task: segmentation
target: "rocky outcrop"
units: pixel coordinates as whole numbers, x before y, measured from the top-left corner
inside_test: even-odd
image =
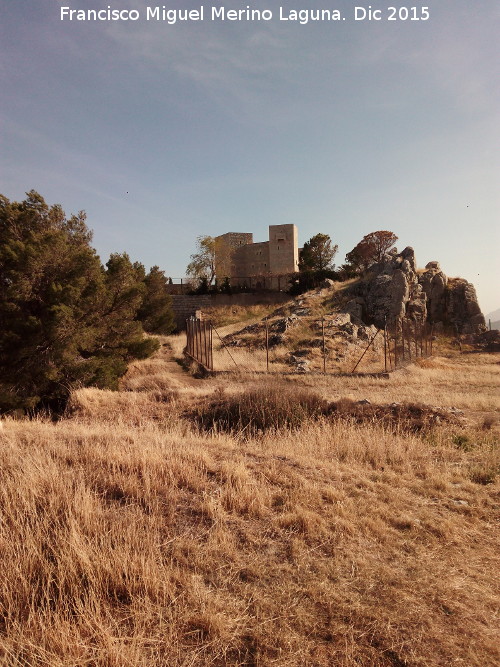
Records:
[[[398,254],[394,253],[389,255],[381,262],[371,267],[371,275],[369,279],[364,281],[361,286],[361,294],[347,304],[346,309],[354,317],[366,322],[372,323],[379,328],[383,328],[386,322],[392,324],[399,319],[407,317],[424,322],[427,316],[426,297],[418,280],[414,252],[412,248],[408,247]]]
[[[432,261],[427,264],[424,273],[420,274],[419,281],[426,296],[427,304],[428,318],[430,322],[440,322],[444,320],[446,316],[446,300],[445,295],[447,283],[447,278],[441,269],[438,261]]]
[[[369,276],[356,286],[344,308],[355,324],[369,323],[383,329],[385,323],[391,326],[398,320],[406,319],[418,323],[428,321],[434,324],[441,323],[452,326],[458,333],[478,333],[485,330],[485,321],[479,307],[474,286],[462,279],[449,280],[441,269],[437,261],[428,262],[424,272],[418,276],[414,252],[411,247],[407,247],[400,253],[393,252],[386,255],[383,261],[371,267]]]
[[[328,281],[321,288],[306,293],[275,310],[264,319],[225,336],[223,340],[226,346],[265,349],[266,340],[276,359],[288,364],[302,374],[322,366],[323,349],[332,363],[346,363],[345,360],[358,359],[369,349],[376,354],[384,351],[384,336],[379,333],[386,323],[394,336],[396,322],[400,338],[404,332],[407,347],[410,339],[422,346],[423,323],[432,322],[435,334],[438,329],[473,335],[485,330],[484,319],[480,311],[473,286],[461,279],[448,279],[437,262],[429,262],[422,272],[417,271],[414,250],[408,246],[401,253],[391,252],[381,262],[371,267],[368,275],[363,279],[335,290]]]
[[[456,329],[460,334],[471,334],[480,333],[486,330],[485,318],[481,312],[477,299],[476,291],[472,284],[463,279],[457,278],[449,281],[448,288],[445,299],[446,303],[446,318]]]
[[[474,286],[463,279],[457,278],[449,281],[436,260],[427,264],[424,272],[418,277],[427,298],[428,320],[433,323],[443,323],[452,326],[459,334],[470,334],[479,333],[486,329],[484,317],[481,312],[478,302]]]

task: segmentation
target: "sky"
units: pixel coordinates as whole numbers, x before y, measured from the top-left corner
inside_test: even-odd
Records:
[[[409,13],[420,20],[389,20],[391,2],[339,0],[274,0],[207,2],[191,0],[165,4],[166,9],[204,9],[204,21],[146,21],[148,3],[141,0],[0,0],[0,73],[1,79],[0,192],[13,201],[23,200],[25,191],[36,189],[51,204],[60,203],[68,215],[85,209],[94,245],[104,263],[112,252],[125,252],[148,268],[157,265],[173,278],[183,277],[198,236],[253,231],[255,241],[268,240],[268,224],[297,224],[300,246],[316,233],[327,233],[338,246],[337,266],[364,235],[377,230],[391,230],[399,237],[397,248],[414,247],[418,266],[437,259],[448,277],[461,276],[475,285],[484,314],[500,307],[499,34],[500,5],[493,0],[426,0],[426,4],[393,5],[417,8]],[[139,20],[95,21],[61,20],[61,8],[134,11]],[[255,9],[272,11],[272,20],[211,20],[211,5],[229,10]],[[338,9],[341,21],[280,21],[280,5],[285,18],[293,10]],[[381,20],[355,20],[355,6],[381,10]]]

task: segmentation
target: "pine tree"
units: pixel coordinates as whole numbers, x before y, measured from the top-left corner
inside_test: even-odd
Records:
[[[300,255],[300,271],[315,271],[332,270],[334,257],[338,249],[338,245],[333,245],[330,236],[325,234],[319,233],[308,240],[304,245]]]
[[[149,333],[166,335],[170,333],[174,330],[175,326],[174,314],[172,308],[172,300],[168,290],[168,280],[163,271],[160,270],[158,266],[153,266],[148,274],[145,276],[143,281],[146,289],[141,306],[138,312],[137,317],[142,323],[144,330]]]
[[[38,193],[30,191],[23,202],[12,202],[0,195],[0,411],[15,409],[28,410],[46,406],[56,410],[62,409],[73,385],[94,385],[116,387],[118,379],[125,371],[128,359],[149,355],[157,345],[156,340],[144,339],[140,323],[134,320],[145,290],[144,284],[132,269],[135,278],[129,275],[130,260],[122,256],[113,257],[105,272],[95,251],[90,245],[92,236],[86,225],[84,212],[67,218],[60,206],[48,206]]]

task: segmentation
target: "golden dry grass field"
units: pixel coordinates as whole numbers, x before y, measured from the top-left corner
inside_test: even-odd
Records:
[[[498,558],[500,356],[475,354],[434,357],[392,374],[389,379],[322,376],[225,375],[197,381],[172,360],[183,347],[182,337],[170,337],[155,358],[132,365],[119,393],[85,388],[74,393],[65,419],[3,420],[0,432],[0,664],[10,666],[124,667],[229,665],[280,666],[492,666],[500,663]],[[462,410],[464,416],[417,429],[396,423],[320,415],[288,428],[264,430],[201,428],[192,417],[219,404],[243,405],[250,389],[256,394],[255,414],[288,396],[316,396],[320,402],[367,399],[373,403],[416,403]]]

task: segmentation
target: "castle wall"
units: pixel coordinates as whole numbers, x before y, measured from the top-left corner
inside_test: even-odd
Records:
[[[184,330],[186,327],[185,321],[190,317],[195,316],[197,311],[205,308],[209,308],[213,303],[212,295],[172,295],[172,303],[177,331]]]
[[[269,226],[269,241],[253,243],[253,235],[246,233],[229,233],[216,237],[216,273],[220,281],[227,276],[235,282],[242,283],[242,279],[254,276],[267,276],[291,274],[298,271],[298,231],[296,226],[291,224]]]
[[[266,274],[270,272],[269,246],[269,242],[259,242],[240,248],[238,252],[241,257],[241,264],[238,266],[244,271],[237,277],[246,276],[252,276]]]

